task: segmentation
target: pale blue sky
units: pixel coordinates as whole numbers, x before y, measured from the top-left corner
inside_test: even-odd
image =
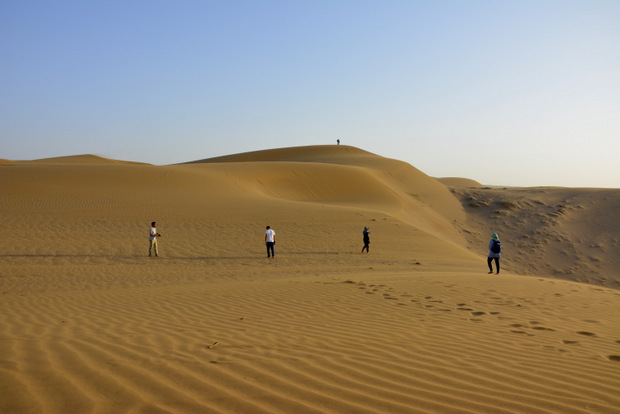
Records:
[[[620,0],[408,0],[223,0],[219,1],[161,0],[56,1],[2,0],[0,4],[0,159],[30,159],[89,153],[117,159],[166,164],[263,149],[340,142],[407,162],[432,176],[462,176],[488,184],[533,186],[542,185],[620,187]]]

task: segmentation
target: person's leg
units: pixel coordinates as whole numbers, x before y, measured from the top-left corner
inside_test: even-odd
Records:
[[[154,240],[150,240],[149,243],[149,256],[153,255],[152,254],[153,247],[154,243]]]
[[[499,258],[495,258],[496,267],[497,271],[496,273],[499,274],[500,272],[500,265],[499,261],[500,262]]]
[[[159,256],[158,253],[158,247],[157,238],[154,238],[153,241],[153,245],[155,256]]]
[[[490,269],[489,274],[493,273],[492,264],[493,258],[489,257],[488,256],[487,264],[488,262],[489,271]]]
[[[272,242],[267,242],[267,251],[268,257],[275,257],[274,247],[274,243]]]
[[[275,243],[271,243],[271,256],[274,257],[275,257]]]

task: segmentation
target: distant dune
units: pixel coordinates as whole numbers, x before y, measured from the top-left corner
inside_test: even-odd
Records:
[[[41,164],[75,164],[98,165],[102,164],[106,165],[113,164],[111,165],[122,164],[145,164],[143,163],[114,160],[90,154],[85,154],[83,155],[78,155],[59,157],[47,158],[28,161],[16,161],[14,162]]]
[[[409,164],[350,147],[333,145],[274,149],[160,166],[83,155],[31,161],[0,161],[0,299],[0,413],[124,413],[128,412],[219,413],[618,413],[620,374],[620,189],[526,188],[491,188],[465,178],[432,178]],[[499,233],[503,248],[500,275],[487,275],[488,242],[492,232]],[[150,222],[158,221],[160,258],[147,257]],[[266,259],[263,233],[267,224],[276,230],[276,259]],[[370,227],[370,254],[361,253],[363,227]]]
[[[440,182],[448,186],[457,187],[485,187],[480,183],[472,179],[453,177],[444,177],[442,178],[437,178]]]

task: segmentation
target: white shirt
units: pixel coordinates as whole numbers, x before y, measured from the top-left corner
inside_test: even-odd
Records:
[[[265,231],[265,233],[267,236],[266,242],[274,242],[275,232],[273,229],[269,229]]]
[[[151,227],[150,231],[150,235],[149,240],[151,240],[155,239],[156,235],[157,235],[157,231],[155,227]]]

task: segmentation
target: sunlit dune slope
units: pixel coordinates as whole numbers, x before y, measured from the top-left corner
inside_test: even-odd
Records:
[[[314,146],[293,147],[263,150],[229,155],[194,161],[189,163],[210,163],[233,162],[270,162],[274,161],[303,162],[314,162],[369,166],[369,164],[384,163],[387,159],[355,147],[347,146],[318,145]]]
[[[484,272],[488,240],[492,232],[499,232],[503,245],[503,269],[519,274],[543,275],[619,288],[620,284],[620,190],[537,188],[484,188],[471,179],[433,179],[405,162],[382,157],[353,147],[332,145],[275,149],[208,159],[178,165],[162,166],[116,161],[90,155],[2,163],[0,168],[1,208],[5,225],[2,252],[17,254],[84,254],[91,251],[92,232],[96,232],[106,254],[144,255],[144,228],[153,220],[160,222],[168,254],[186,257],[201,256],[207,248],[210,255],[230,256],[230,252],[251,252],[262,255],[261,243],[262,229],[268,224],[277,229],[282,241],[280,251],[305,252],[320,249],[343,253],[359,252],[362,227],[371,227],[373,252],[383,254],[384,263],[400,264],[404,269],[412,262],[477,269]]]
[[[243,175],[267,194],[278,198],[351,205],[364,205],[380,209],[398,218],[431,232],[435,232],[438,237],[460,240],[451,225],[452,220],[464,220],[464,211],[460,205],[443,185],[407,163],[379,156],[354,147],[333,145],[286,148],[245,153],[196,161],[191,164],[232,163],[250,163]]]
[[[265,225],[271,224],[288,243],[281,243],[280,251],[308,251],[327,244],[332,252],[356,252],[360,249],[361,231],[365,225],[371,227],[374,252],[384,251],[384,258],[396,263],[409,263],[413,259],[427,263],[445,262],[444,256],[448,255],[455,260],[450,266],[476,266],[478,259],[467,251],[465,240],[451,224],[455,220],[464,220],[464,209],[445,186],[406,163],[377,156],[355,148],[342,146],[294,148],[268,151],[228,158],[245,161],[200,162],[167,166],[110,162],[95,156],[66,157],[34,162],[22,162],[4,165],[0,179],[5,195],[0,202],[0,208],[8,213],[8,235],[15,241],[4,250],[14,253],[75,254],[88,252],[94,231],[107,254],[127,253],[142,254],[145,228],[153,219],[159,222],[168,244],[167,254],[190,257],[208,249],[211,254],[223,255],[241,251],[262,251],[260,240]]]
[[[617,413],[620,351],[619,290],[551,278],[557,277],[610,286],[618,272],[619,190],[545,189],[510,189],[478,187],[461,178],[448,186],[405,163],[342,145],[278,149],[177,165],[157,166],[82,156],[0,163],[0,355],[0,413],[38,414],[159,412],[178,413],[499,413]],[[487,241],[493,230],[499,232],[504,250],[501,275],[486,274]],[[158,222],[160,257],[148,257],[148,233],[151,221]],[[276,258],[266,258],[264,234],[266,224],[277,230]],[[361,253],[363,227],[370,227],[370,253]],[[537,277],[517,276],[525,271]]]

